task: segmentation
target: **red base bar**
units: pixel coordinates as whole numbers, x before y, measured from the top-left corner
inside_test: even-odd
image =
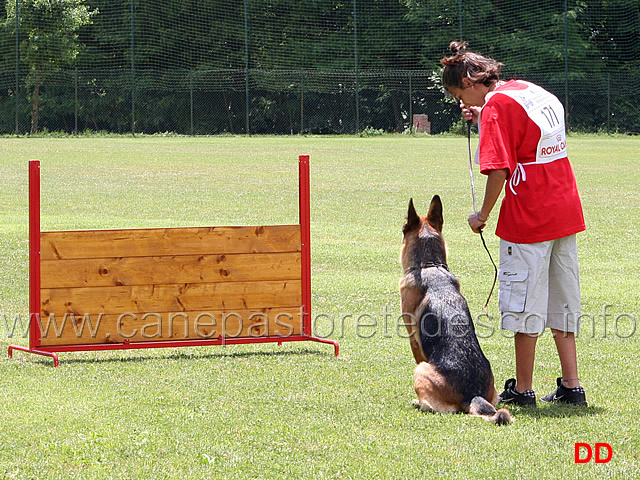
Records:
[[[64,345],[49,347],[40,347],[36,349],[17,345],[10,345],[8,352],[9,359],[13,357],[13,350],[40,355],[48,356],[53,358],[55,368],[59,365],[58,355],[54,352],[64,352],[136,349],[154,348],[187,347],[217,345],[245,344],[260,343],[277,343],[280,345],[285,342],[308,341],[313,341],[333,345],[335,357],[339,355],[339,345],[337,341],[310,336],[302,335],[297,336],[281,337],[258,337],[224,338],[193,340],[167,341],[149,342],[96,344],[90,345]]]
[[[45,351],[17,345],[10,345],[8,348],[8,357],[13,359],[13,350],[16,350],[34,354],[52,357],[54,361],[54,367],[59,367],[59,359],[57,353],[49,352]]]

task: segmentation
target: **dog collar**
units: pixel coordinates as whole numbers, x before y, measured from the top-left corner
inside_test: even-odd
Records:
[[[438,267],[444,268],[445,270],[449,271],[449,269],[447,265],[443,263],[425,262],[418,265],[420,266],[409,268],[406,273],[407,273],[414,270],[419,270],[427,268]]]

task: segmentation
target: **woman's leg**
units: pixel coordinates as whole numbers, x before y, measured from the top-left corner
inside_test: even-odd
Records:
[[[534,334],[520,333],[516,333],[515,338],[516,376],[516,390],[519,392],[524,392],[527,390],[533,390],[532,383],[535,355],[535,349],[538,336]]]
[[[563,382],[562,383],[564,387],[571,388],[578,387],[580,384],[578,374],[575,335],[573,332],[564,332],[553,328],[552,331],[557,349],[561,365]]]

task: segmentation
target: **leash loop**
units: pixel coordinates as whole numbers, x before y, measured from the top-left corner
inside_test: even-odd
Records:
[[[494,268],[494,277],[492,285],[486,301],[483,307],[484,314],[488,312],[488,305],[492,296],[497,281],[498,271],[497,265],[493,259],[491,254],[484,239],[482,231],[480,229],[480,237],[483,245],[485,249]]]
[[[476,201],[475,188],[475,184],[473,170],[472,160],[471,141],[471,125],[472,121],[468,119],[467,124],[468,153],[469,163],[471,184],[473,207],[474,213],[478,213]]]

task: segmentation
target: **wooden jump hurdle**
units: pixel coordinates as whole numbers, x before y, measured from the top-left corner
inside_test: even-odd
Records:
[[[176,228],[42,232],[40,228],[40,161],[29,161],[30,324],[29,347],[9,345],[9,358],[15,350],[53,357],[55,367],[59,364],[57,352],[237,344],[273,342],[312,341],[333,344],[336,357],[340,349],[336,341],[313,337],[311,319],[310,222],[309,156],[299,156],[299,224],[291,225]]]

